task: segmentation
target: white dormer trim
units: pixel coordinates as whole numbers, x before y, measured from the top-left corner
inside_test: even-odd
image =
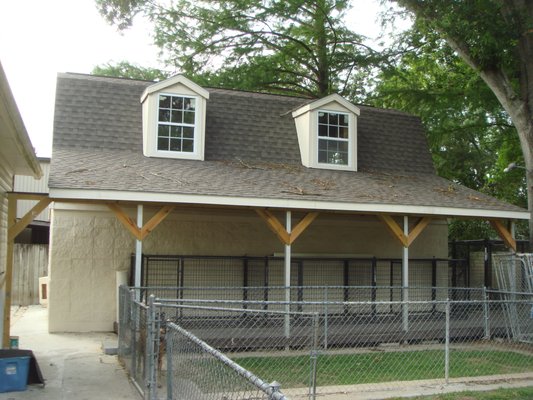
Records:
[[[151,85],[145,89],[141,97],[141,103],[143,103],[147,96],[153,93],[157,92],[162,91],[170,86],[181,84],[188,88],[202,97],[209,100],[209,92],[197,84],[187,78],[183,74],[179,74],[160,82]]]
[[[313,168],[357,171],[357,118],[360,114],[360,109],[356,106],[337,94],[333,94],[309,103],[292,112],[297,131],[302,163],[305,167]],[[319,115],[325,114],[323,113],[337,115],[343,118],[343,121],[347,121],[348,129],[348,138],[344,139],[331,138],[327,137],[319,137]],[[320,162],[319,155],[319,140],[323,143],[324,140],[336,145],[342,142],[343,148],[347,149],[347,157],[343,157],[344,163]],[[325,157],[321,156],[322,161]]]
[[[153,84],[145,89],[140,99],[142,105],[143,147],[143,154],[148,157],[154,157],[199,160],[204,160],[206,112],[206,102],[209,98],[209,92],[182,75],[176,75],[166,80]],[[182,119],[177,121],[160,119],[160,111],[164,111],[170,115],[179,114],[180,108],[172,110],[163,107],[171,108],[175,106],[161,106],[160,98],[167,98],[182,101],[186,104],[194,104],[194,108],[185,110],[185,105],[181,111]],[[161,132],[168,128],[167,138],[163,138]],[[166,142],[169,148],[163,149],[160,142]],[[193,131],[193,138],[190,137]]]

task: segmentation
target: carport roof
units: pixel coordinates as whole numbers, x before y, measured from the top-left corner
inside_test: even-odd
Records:
[[[301,165],[296,131],[290,111],[306,103],[309,99],[208,88],[210,98],[207,103],[205,161],[152,158],[143,156],[140,95],[151,82],[73,74],[59,74],[57,85],[53,152],[50,177],[50,196],[56,199],[88,199],[262,207],[380,213],[525,219],[529,218],[528,211],[436,176],[420,119],[402,112],[359,106],[361,113],[358,119],[358,172],[306,168]]]

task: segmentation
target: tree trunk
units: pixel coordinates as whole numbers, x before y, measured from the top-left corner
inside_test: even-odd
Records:
[[[315,17],[316,47],[317,65],[318,97],[321,98],[330,94],[330,88],[329,65],[327,42],[327,35],[326,26],[327,22],[326,7],[327,7],[326,2],[322,0],[318,0],[315,5]]]

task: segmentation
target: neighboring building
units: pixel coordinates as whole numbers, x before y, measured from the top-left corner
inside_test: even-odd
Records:
[[[317,100],[219,89],[203,88],[180,75],[159,83],[73,74],[59,74],[57,85],[53,150],[49,185],[54,204],[51,226],[49,321],[50,331],[111,330],[116,311],[116,286],[129,270],[131,253],[144,254],[195,256],[268,256],[285,253],[285,261],[265,267],[250,265],[243,269],[241,264],[214,258],[164,271],[167,285],[202,286],[285,285],[291,265],[291,253],[305,257],[386,258],[404,259],[404,272],[409,258],[447,258],[447,217],[462,217],[504,221],[529,218],[527,211],[448,181],[436,176],[420,119],[405,113],[352,104],[336,94]],[[353,268],[348,279],[344,268],[309,262],[290,282],[306,285],[353,285],[367,282],[368,269]],[[390,272],[378,268],[373,279],[377,285],[388,285]],[[422,279],[414,263],[410,283],[429,287],[433,282]],[[439,269],[435,284],[448,286],[448,268]],[[503,223],[493,222],[507,239],[513,244]],[[284,220],[303,221],[291,227]]]
[[[48,244],[49,240],[50,214],[50,206],[34,218],[34,219],[17,237],[15,241],[19,243]],[[39,163],[43,174],[39,180],[31,176],[15,175],[14,180],[14,186],[13,190],[18,193],[49,194],[48,182],[50,167],[50,158],[38,158]],[[37,201],[27,200],[19,200],[17,207],[17,219],[21,218],[33,208],[37,203]]]
[[[8,214],[8,204],[7,193],[13,191],[13,182],[15,174],[32,176],[38,179],[41,175],[41,170],[30,140],[17,107],[1,64],[0,65],[0,304],[0,309],[4,309],[6,266],[7,242]],[[0,328],[4,328],[2,323],[4,319],[0,323]]]

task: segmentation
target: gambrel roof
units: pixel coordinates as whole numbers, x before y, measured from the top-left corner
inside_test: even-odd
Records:
[[[53,150],[50,181],[51,197],[224,205],[392,213],[452,216],[476,216],[494,218],[529,218],[525,210],[461,186],[436,176],[421,122],[417,117],[402,112],[361,106],[357,124],[358,172],[305,168],[301,163],[298,142],[292,111],[308,103],[309,99],[229,90],[208,88],[205,140],[205,161],[144,157],[142,150],[142,118],[140,96],[152,82],[74,74],[59,74],[57,84]]]

